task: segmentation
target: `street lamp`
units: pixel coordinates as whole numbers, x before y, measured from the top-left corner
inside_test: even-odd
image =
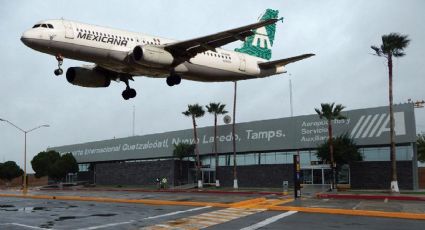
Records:
[[[24,133],[24,143],[25,141],[24,148],[24,169],[23,188],[23,193],[26,194],[27,192],[27,186],[26,179],[27,175],[26,170],[26,160],[27,138],[27,133],[31,132],[37,129],[44,127],[51,127],[47,124],[41,125],[34,128],[28,130],[24,130],[11,122],[7,120],[0,118],[0,121],[3,121],[8,123],[19,130]]]

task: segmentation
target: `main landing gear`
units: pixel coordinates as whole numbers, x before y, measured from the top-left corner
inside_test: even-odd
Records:
[[[172,86],[180,84],[181,80],[181,77],[179,75],[175,74],[172,74],[166,78],[166,81],[167,85],[171,87]]]
[[[135,90],[136,89],[130,88],[129,84],[129,80],[127,77],[126,79],[122,79],[126,85],[126,89],[122,92],[122,97],[126,100],[131,99],[129,98],[134,98],[137,94]]]
[[[59,53],[57,56],[56,54],[56,59],[58,62],[58,69],[54,70],[54,74],[57,76],[62,75],[63,73],[63,69],[61,67],[63,63],[63,58]]]

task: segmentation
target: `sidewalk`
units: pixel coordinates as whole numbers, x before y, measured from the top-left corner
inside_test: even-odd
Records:
[[[244,188],[234,189],[230,187],[222,187],[218,188],[214,187],[194,188],[185,189],[181,188],[175,188],[159,189],[153,186],[149,187],[115,187],[111,186],[91,187],[74,186],[72,187],[63,187],[63,189],[55,188],[39,188],[39,190],[44,191],[107,191],[116,192],[120,191],[125,192],[148,192],[171,193],[198,193],[213,194],[248,195],[283,195],[283,190],[280,188]],[[288,195],[290,192],[292,195],[292,191],[288,191]]]
[[[63,189],[55,188],[33,188],[34,190],[45,191],[71,191],[94,192],[111,192],[156,193],[183,193],[206,194],[235,195],[261,195],[265,196],[270,195],[293,197],[293,189],[291,188],[284,194],[282,188],[240,188],[236,190],[230,187],[222,187],[218,188],[214,187],[196,188],[182,189],[184,188],[175,189],[171,188],[167,189],[159,189],[153,186],[147,187],[124,187],[104,186],[92,187],[75,186],[71,187],[63,187]],[[301,192],[303,198],[335,199],[356,200],[388,200],[411,201],[425,201],[425,191],[403,191],[399,194],[390,194],[389,192],[381,190],[360,190],[334,191],[328,192],[328,186],[304,186]]]
[[[338,192],[331,192],[319,193],[317,194],[317,198],[328,198],[339,199],[348,199],[371,200],[388,200],[411,201],[425,201],[425,194],[421,194],[419,193],[417,194],[413,193],[407,194],[403,193],[397,194],[384,193],[384,192],[380,193],[372,192],[373,193],[369,193],[363,191],[362,193]]]

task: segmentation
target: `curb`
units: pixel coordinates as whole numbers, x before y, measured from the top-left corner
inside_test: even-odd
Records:
[[[193,206],[204,206],[219,207],[226,208],[231,207],[231,204],[210,202],[183,201],[161,200],[139,199],[123,199],[117,198],[95,197],[68,196],[62,196],[40,195],[32,195],[10,194],[0,194],[0,197],[27,198],[25,199],[43,199],[56,200],[79,201],[84,201],[114,203],[129,203],[136,204],[159,205],[170,205]]]
[[[371,210],[355,210],[345,209],[323,208],[303,207],[289,206],[273,206],[268,208],[268,210],[281,211],[296,211],[310,213],[332,214],[343,215],[361,216],[370,217],[376,217],[404,219],[425,220],[425,214],[418,213],[396,212],[377,211]]]
[[[40,191],[76,191],[99,192],[103,191],[112,192],[147,192],[170,193],[197,193],[214,194],[247,195],[283,195],[283,192],[274,192],[258,191],[260,192],[252,191],[221,191],[199,190],[187,190],[179,189],[171,190],[173,189],[165,190],[159,190],[137,189],[84,189],[78,188],[74,189],[68,188],[61,189],[51,188],[43,188],[45,189],[40,189]]]
[[[386,200],[384,199],[391,200],[412,201],[425,201],[425,197],[421,196],[399,196],[383,195],[379,195],[353,194],[317,194],[317,198],[324,198],[345,199],[355,199],[376,200]]]

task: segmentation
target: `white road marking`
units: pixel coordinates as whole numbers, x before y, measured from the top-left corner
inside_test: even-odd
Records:
[[[102,225],[95,226],[84,228],[78,229],[81,230],[91,230],[104,228],[116,226],[120,225],[129,224],[134,222],[134,220],[130,220],[132,221],[123,222],[113,223]]]
[[[42,228],[34,226],[27,225],[16,223],[6,223],[4,224],[0,224],[3,225],[13,225],[17,226],[24,227],[32,229],[45,230],[45,228]]]
[[[148,226],[141,229],[148,230],[153,230],[163,228],[168,228],[169,225],[173,229],[202,229],[211,226],[227,222],[232,220],[237,219],[254,214],[260,212],[265,211],[261,209],[248,209],[250,210],[242,209],[222,209],[214,211],[200,214],[166,222],[166,223]]]
[[[263,227],[276,221],[280,219],[294,214],[298,212],[296,211],[289,211],[284,213],[283,213],[269,218],[255,224],[241,229],[242,230],[255,230]]]
[[[196,211],[212,207],[210,206],[206,206],[204,207],[200,207],[186,210],[173,212],[160,215],[155,216],[147,217],[142,220],[145,220],[154,219],[163,217],[175,215],[187,212]]]

